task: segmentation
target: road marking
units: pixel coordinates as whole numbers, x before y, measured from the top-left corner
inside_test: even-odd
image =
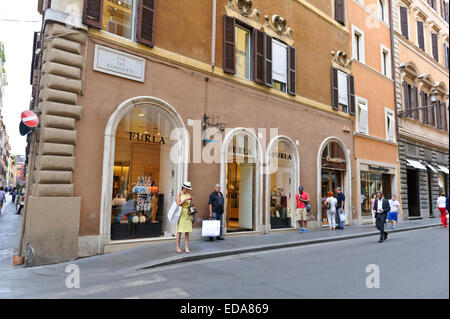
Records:
[[[139,280],[125,284],[125,286],[130,287],[134,287],[139,286],[146,285],[154,283],[163,282],[167,280],[167,279],[159,275],[155,275],[153,279],[147,280]]]
[[[170,289],[162,290],[157,292],[153,292],[136,296],[121,298],[124,299],[170,299],[185,298],[189,297],[189,294],[185,291],[179,288],[172,288]]]

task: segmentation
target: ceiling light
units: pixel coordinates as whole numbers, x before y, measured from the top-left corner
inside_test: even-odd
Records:
[[[145,115],[144,113],[141,113],[137,116],[142,117],[146,116]]]

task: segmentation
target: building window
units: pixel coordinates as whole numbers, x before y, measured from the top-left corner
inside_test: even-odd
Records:
[[[408,14],[408,10],[406,7],[400,6],[400,23],[401,33],[405,38],[409,39],[409,31]]]
[[[428,3],[430,7],[432,7],[437,13],[437,9],[436,0],[428,0]]]
[[[423,107],[422,112],[422,123],[427,124],[429,124],[429,119],[428,102],[429,104],[428,94],[423,91],[421,91],[422,107]]]
[[[236,37],[235,41],[236,45],[236,75],[240,76],[247,79],[250,79],[251,70],[250,53],[250,43],[251,35],[250,31],[240,26],[236,26]]]
[[[434,59],[438,62],[439,62],[438,44],[438,36],[436,33],[432,33],[431,36],[431,41],[432,55]]]
[[[390,50],[387,48],[383,46],[381,46],[381,70],[382,74],[389,78],[391,78],[391,59]]]
[[[273,80],[272,84],[274,88],[283,92],[286,92],[287,88],[287,46],[280,42],[273,39],[272,42],[272,80]]]
[[[357,110],[356,114],[357,120],[357,129],[358,133],[368,134],[369,133],[368,128],[368,105],[367,100],[359,97],[358,99],[357,106]]]
[[[395,118],[394,111],[389,109],[385,109],[386,129],[386,140],[395,143]]]
[[[444,49],[443,47],[444,55],[444,64],[446,69],[449,69],[449,60],[448,62],[449,56],[449,47],[448,43],[444,42]]]
[[[348,102],[348,87],[347,74],[339,70],[338,71],[338,88],[339,104],[342,105],[342,110],[343,112],[347,112],[349,103]]]
[[[335,20],[340,23],[340,24],[345,25],[345,0],[335,0],[335,8],[334,6],[335,12]]]
[[[386,22],[387,18],[387,7],[385,3],[385,0],[378,0],[378,18],[384,22]]]
[[[440,0],[441,2],[441,16],[448,24],[449,22],[449,4],[448,0]]]
[[[335,68],[332,68],[331,72],[332,98],[332,106],[334,110],[342,110],[343,112],[355,115],[355,99],[354,78],[353,76]]]
[[[417,44],[419,47],[420,48],[425,51],[424,31],[424,27],[423,22],[418,20],[417,23]]]
[[[134,40],[135,36],[135,32],[136,28],[134,22],[133,24],[135,13],[135,5],[133,0],[105,0],[103,3],[103,21],[102,30],[106,31],[131,40]]]
[[[365,63],[365,58],[364,37],[364,32],[354,26],[352,27],[353,31],[353,59],[357,60],[363,63]]]

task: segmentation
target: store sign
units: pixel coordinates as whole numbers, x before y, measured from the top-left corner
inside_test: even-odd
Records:
[[[289,153],[277,152],[273,152],[272,155],[273,158],[276,158],[284,160],[292,160],[292,155]]]
[[[390,169],[388,168],[382,167],[378,167],[370,165],[368,166],[369,170],[374,171],[379,171],[386,172],[386,173],[390,172]]]
[[[95,48],[94,64],[93,69],[100,72],[109,74],[137,81],[144,82],[145,78],[145,71],[146,59],[139,57],[116,50],[107,47],[96,45]]]
[[[251,156],[253,155],[251,151],[251,150],[246,147],[243,147],[229,146],[228,151],[229,153],[242,156],[242,155],[247,156]]]
[[[344,163],[346,162],[345,159],[339,158],[334,158],[327,156],[326,159],[327,162],[336,163]]]
[[[152,134],[141,133],[133,132],[129,132],[129,140],[132,141],[134,140],[137,141],[154,144],[165,144],[165,142],[164,137],[160,136],[150,135]]]

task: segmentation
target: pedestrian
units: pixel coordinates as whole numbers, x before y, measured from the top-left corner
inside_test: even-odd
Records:
[[[15,203],[17,192],[17,190],[14,186],[12,193],[12,203]]]
[[[392,229],[395,229],[398,222],[398,213],[400,212],[401,215],[403,215],[403,211],[401,205],[397,199],[396,200],[396,195],[392,195],[392,197],[390,201],[389,199],[390,210],[387,215],[387,219],[392,225]]]
[[[215,186],[215,190],[210,194],[209,199],[209,209],[210,215],[208,216],[212,219],[219,220],[220,222],[220,235],[215,238],[219,240],[225,240],[222,236],[223,221],[224,203],[224,198],[222,193],[221,192],[221,188],[220,184],[216,184]],[[214,240],[214,237],[210,237],[209,240],[212,241]]]
[[[19,206],[17,211],[16,214],[20,215],[21,212],[24,206],[24,195],[20,195],[19,200]]]
[[[337,200],[334,196],[334,193],[330,191],[327,194],[326,204],[327,212],[328,225],[330,230],[335,230],[336,228],[336,214]]]
[[[444,228],[448,227],[447,226],[446,207],[447,206],[446,204],[447,198],[446,200],[445,194],[441,193],[437,200],[437,208],[441,214],[441,222]]]
[[[185,182],[182,186],[181,192],[176,195],[176,201],[178,206],[182,207],[182,209],[177,223],[176,248],[177,254],[182,252],[180,247],[181,235],[183,233],[185,233],[185,252],[189,254],[189,236],[192,231],[192,222],[191,218],[189,214],[189,208],[193,198],[188,192],[193,189],[190,182]]]
[[[309,205],[309,194],[305,192],[303,186],[299,186],[299,191],[296,195],[296,216],[299,223],[300,231],[301,232],[305,233],[307,232],[306,227],[307,229],[307,217],[308,219],[307,212],[308,214],[306,206]]]
[[[374,209],[376,213],[376,226],[377,228],[380,232],[380,240],[377,242],[381,243],[385,240],[387,239],[388,234],[384,229],[384,225],[387,217],[387,213],[390,211],[390,207],[389,202],[388,200],[384,198],[382,192],[378,192],[377,194],[377,198],[375,201],[374,205]]]
[[[341,187],[337,187],[336,189],[337,197],[337,207],[338,229],[344,229],[344,220],[341,220],[340,216],[341,214],[345,214],[344,208],[345,206],[345,196],[342,191]]]
[[[375,216],[376,216],[374,209],[374,205],[377,195],[378,194],[374,193],[372,194],[371,203],[371,211],[372,215],[373,227],[376,227],[376,220]]]
[[[3,187],[0,187],[0,213],[1,215],[1,211],[3,206],[4,201],[6,201],[5,196],[5,192]]]

